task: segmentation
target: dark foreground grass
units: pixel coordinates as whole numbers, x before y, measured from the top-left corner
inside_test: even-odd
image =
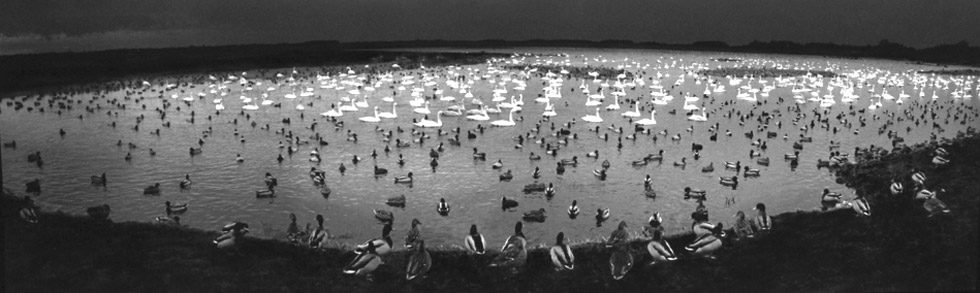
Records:
[[[425,279],[408,282],[403,279],[407,254],[401,251],[390,254],[371,280],[341,274],[341,267],[354,256],[352,252],[337,250],[315,251],[272,240],[249,239],[233,250],[216,250],[210,242],[218,233],[148,224],[102,222],[61,214],[43,214],[39,224],[26,224],[15,216],[17,201],[4,197],[4,282],[6,292],[241,292],[334,292],[404,291],[419,292],[448,291],[472,292],[487,291],[524,292],[555,291],[575,292],[670,291],[716,292],[721,291],[921,291],[975,290],[977,277],[977,192],[980,188],[980,138],[963,138],[947,146],[952,164],[939,168],[930,167],[928,152],[935,146],[920,146],[838,171],[841,180],[871,198],[875,209],[873,218],[856,217],[852,211],[787,213],[774,217],[774,230],[765,237],[729,245],[713,260],[683,256],[674,263],[651,265],[640,241],[631,245],[638,264],[623,280],[613,281],[609,275],[609,251],[596,244],[576,246],[577,268],[571,272],[553,272],[545,249],[532,249],[527,265],[518,272],[486,267],[493,255],[471,256],[459,251],[433,251],[433,268]],[[926,171],[929,185],[948,190],[940,196],[953,210],[952,216],[927,218],[910,200],[911,192],[896,198],[887,194],[887,185],[893,174],[905,174],[913,167]],[[678,235],[669,240],[679,253],[692,235]],[[490,247],[498,248],[502,239],[492,239]]]

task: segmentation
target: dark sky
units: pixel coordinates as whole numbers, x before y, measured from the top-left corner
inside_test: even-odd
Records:
[[[118,48],[292,42],[315,40],[364,41],[427,39],[584,39],[588,40],[623,39],[672,43],[686,43],[702,40],[719,40],[739,45],[754,40],[788,40],[800,42],[830,42],[848,44],[873,44],[885,39],[916,47],[924,47],[965,40],[974,45],[980,44],[980,0],[626,0],[280,0],[1,0],[0,5],[0,55],[52,51],[79,51]]]

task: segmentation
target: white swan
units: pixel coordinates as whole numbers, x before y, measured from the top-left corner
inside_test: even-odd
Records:
[[[331,110],[321,113],[322,116],[331,117],[339,117],[343,116],[343,111],[338,110],[340,109],[335,109],[332,103],[331,108]]]
[[[557,114],[554,109],[554,106],[550,103],[550,99],[549,98],[547,102],[546,100],[546,105],[545,110],[542,114],[542,116],[548,117],[552,117],[557,115]]]
[[[413,112],[420,114],[430,114],[431,112],[429,108],[429,102],[426,102],[422,105],[425,107],[421,108],[415,108],[414,107]]]
[[[494,126],[505,127],[515,126],[516,124],[513,120],[513,113],[516,111],[512,109],[509,114],[509,119],[507,120],[500,120],[492,121],[490,124]]]
[[[351,102],[350,105],[343,105],[339,107],[338,106],[338,110],[346,112],[354,112],[358,111],[358,109],[355,105],[353,100],[349,101]]]
[[[392,111],[390,112],[382,112],[377,115],[379,117],[385,119],[392,119],[397,118],[397,114],[396,109],[397,103],[392,103]]]
[[[640,117],[641,115],[638,108],[638,103],[634,103],[634,111],[628,111],[621,113],[621,116],[625,117],[629,117],[633,118]]]
[[[491,108],[484,110],[488,113],[492,113],[497,114],[502,112],[502,110],[500,108],[499,104],[494,107],[496,108]]]
[[[604,120],[600,117],[599,112],[599,108],[596,108],[596,114],[594,115],[587,115],[582,117],[582,120],[592,123],[600,123]]]
[[[379,116],[378,110],[378,106],[374,106],[374,116],[368,116],[360,117],[357,119],[363,122],[374,123],[380,122],[381,118]]]
[[[368,108],[369,106],[368,102],[367,101],[367,97],[362,97],[362,100],[355,103],[355,107],[356,106],[359,108]]]
[[[705,114],[703,113],[705,112],[703,108],[700,108],[700,114],[694,114],[692,113],[689,117],[688,115],[688,120],[693,121],[702,122],[707,121],[707,118]]]
[[[441,127],[443,124],[441,120],[442,111],[438,111],[436,115],[437,117],[437,121],[427,120],[424,119],[414,124],[415,126],[422,127],[432,128]]]
[[[644,125],[653,125],[657,124],[656,120],[655,119],[655,113],[656,113],[655,109],[651,111],[650,118],[648,119],[645,118],[638,121],[634,122],[635,124]]]
[[[606,109],[607,111],[618,110],[620,109],[619,101],[618,99],[619,95],[615,95],[614,93],[614,103],[607,106]]]
[[[490,117],[488,116],[486,111],[481,110],[477,110],[479,111],[479,113],[471,115],[466,116],[466,119],[471,120],[480,121],[484,121],[489,120]]]

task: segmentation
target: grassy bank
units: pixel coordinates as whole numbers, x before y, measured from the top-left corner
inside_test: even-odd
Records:
[[[28,224],[16,217],[17,201],[3,198],[4,242],[4,282],[7,292],[83,291],[88,292],[217,292],[234,291],[269,292],[342,291],[351,292],[514,291],[518,292],[569,291],[573,292],[654,290],[673,291],[779,291],[976,290],[977,273],[977,192],[980,188],[980,138],[964,138],[945,146],[952,163],[936,169],[930,162],[933,145],[917,146],[838,170],[839,179],[871,199],[874,210],[873,217],[858,217],[848,210],[825,213],[807,212],[787,213],[774,217],[774,231],[765,237],[726,246],[714,260],[693,258],[682,254],[678,261],[651,266],[640,241],[631,245],[638,264],[623,280],[613,281],[609,276],[608,260],[611,252],[594,243],[575,246],[576,270],[569,272],[553,272],[544,248],[532,249],[527,265],[518,274],[486,267],[493,255],[471,256],[459,251],[433,251],[433,268],[425,279],[408,282],[403,279],[407,253],[398,250],[387,257],[372,281],[341,274],[341,267],[354,256],[352,252],[334,249],[314,251],[277,241],[250,238],[234,250],[216,250],[210,242],[218,233],[141,223],[110,223],[61,214],[42,214],[39,224]],[[929,218],[909,199],[912,191],[899,197],[891,196],[886,187],[894,174],[906,175],[912,167],[927,172],[929,188],[946,188],[941,197],[954,212],[949,216]],[[669,240],[680,254],[691,235],[678,235]],[[489,247],[497,249],[503,239],[490,239]]]

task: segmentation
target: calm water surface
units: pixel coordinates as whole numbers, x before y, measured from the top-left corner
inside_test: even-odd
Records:
[[[535,53],[568,53],[570,57],[526,57],[521,64],[568,60],[570,65],[619,66],[644,78],[644,84],[626,88],[619,111],[600,111],[604,123],[585,123],[580,117],[595,113],[594,107],[586,107],[581,79],[565,77],[561,99],[552,99],[557,114],[518,150],[514,137],[532,132],[546,106],[533,100],[542,92],[543,80],[533,74],[523,91],[472,77],[487,74],[487,63],[454,69],[474,81],[470,92],[489,105],[494,88],[507,88],[506,98],[523,93],[525,103],[516,127],[490,128],[475,139],[467,139],[465,133],[482,123],[458,117],[443,117],[443,130],[463,129],[462,146],[452,146],[433,129],[421,130],[431,137],[421,145],[382,151],[387,143],[376,129],[407,129],[391,138],[412,141],[411,122],[423,116],[412,112],[410,90],[421,85],[429,97],[439,88],[473,108],[470,100],[446,85],[444,76],[433,79],[438,84],[426,87],[420,81],[396,92],[398,119],[385,119],[375,124],[359,122],[356,117],[371,116],[374,105],[391,112],[391,104],[380,99],[393,93],[387,82],[376,91],[353,95],[346,89],[322,88],[317,80],[298,78],[296,87],[270,73],[246,72],[246,78],[263,83],[246,92],[236,80],[225,84],[227,96],[197,94],[220,82],[203,81],[165,90],[163,84],[175,81],[163,76],[141,94],[143,101],[123,100],[127,110],[117,110],[106,101],[126,97],[125,90],[67,95],[69,101],[82,101],[70,111],[17,111],[5,103],[0,108],[0,132],[3,142],[17,141],[17,148],[3,148],[3,183],[16,191],[23,191],[25,182],[40,177],[44,191],[36,198],[44,210],[83,214],[87,207],[109,203],[114,221],[151,221],[164,213],[164,201],[190,203],[189,211],[181,215],[183,224],[212,231],[235,219],[251,223],[255,237],[282,237],[291,212],[298,215],[301,226],[321,213],[338,244],[359,242],[379,235],[381,227],[371,212],[375,209],[393,210],[396,220],[393,236],[399,246],[413,217],[422,220],[424,238],[438,246],[460,245],[471,224],[477,224],[490,243],[501,243],[524,212],[544,208],[548,217],[544,223],[528,223],[524,231],[531,243],[549,243],[560,230],[575,242],[607,236],[622,219],[636,232],[653,212],[661,212],[669,232],[687,231],[696,202],[683,199],[684,186],[707,190],[712,221],[730,223],[738,210],[750,213],[755,203],[765,203],[773,213],[816,209],[821,189],[828,188],[853,197],[853,192],[836,183],[830,171],[816,168],[816,160],[828,158],[831,140],[848,154],[856,147],[891,145],[891,139],[877,132],[886,123],[910,144],[926,141],[932,136],[950,137],[974,124],[976,98],[952,97],[957,90],[976,96],[976,77],[965,77],[950,83],[949,77],[919,76],[924,86],[915,85],[912,71],[934,68],[894,61],[837,59],[819,57],[635,50],[531,49]],[[902,89],[909,95],[900,106],[895,100],[883,100],[881,108],[851,115],[836,86],[831,93],[837,103],[825,109],[812,100],[798,105],[804,115],[797,126],[792,86],[776,87],[761,106],[735,98],[741,85],[759,89],[775,83],[775,78],[754,79],[731,85],[728,78],[711,78],[727,89],[693,103],[707,108],[708,122],[691,122],[683,115],[684,92],[700,97],[707,81],[687,71],[724,66],[763,66],[828,70],[845,75],[841,80],[852,83],[859,98],[851,106],[865,110],[881,93],[880,76],[889,94],[898,97]],[[632,109],[625,99],[641,99],[644,106],[641,118],[649,118],[652,80],[659,80],[673,99],[668,105],[657,105],[657,123],[650,132],[629,141],[633,126],[619,113]],[[345,113],[341,129],[319,116],[342,97],[367,97],[371,108]],[[553,157],[533,141],[542,138],[555,144],[551,123],[558,126],[577,119],[571,130],[578,134]],[[761,170],[761,177],[742,179],[736,191],[719,184],[719,177],[737,174],[723,168],[725,161],[736,161]],[[330,146],[300,145],[292,157],[277,145],[291,141],[274,131],[283,128],[308,141],[313,133],[309,128],[312,122]],[[742,133],[757,130],[760,111],[777,111],[768,130],[779,133],[775,139],[756,133],[769,147],[761,151]],[[935,110],[942,132],[909,121],[896,121],[888,115],[922,114],[924,103]],[[243,96],[261,101],[263,93],[283,107],[264,106],[247,112],[260,127],[249,127],[246,117],[239,114]],[[307,175],[311,165],[325,170],[332,194],[325,199]],[[782,158],[801,134],[814,138],[804,146],[797,169]],[[276,199],[256,199],[266,171],[279,179]],[[521,187],[532,182],[554,183],[558,194],[549,200],[540,193],[524,194]],[[818,126],[806,130],[816,111],[830,111],[830,126],[842,129],[836,134]],[[629,163],[663,148],[664,162],[635,168]],[[501,183],[490,165],[499,159],[516,175],[513,181]],[[554,172],[557,160],[579,156],[579,167],[569,167],[563,176]],[[429,149],[446,142],[436,170],[429,167]],[[385,205],[385,198],[405,194],[408,206],[396,209]],[[643,177],[653,176],[657,199],[644,197]],[[611,163],[607,180],[601,182],[592,173],[605,159]],[[213,129],[198,157],[187,154],[209,128]],[[612,217],[599,227],[594,219],[596,208],[610,208]],[[767,167],[757,165],[748,152],[758,149],[773,162]],[[170,100],[166,118],[173,125],[166,129],[154,109]],[[578,201],[583,214],[572,220],[564,212],[573,199]],[[439,198],[446,198],[453,211],[446,217],[434,211]],[[161,196],[142,196],[143,187],[159,182],[163,188]],[[413,186],[393,184],[393,176],[415,173]],[[41,168],[26,161],[27,154],[40,151],[45,162]],[[107,173],[108,186],[91,186],[89,176]],[[519,200],[518,208],[501,210],[501,196]],[[433,114],[455,103],[435,100],[429,105]],[[189,190],[180,190],[177,183],[188,173],[194,182]],[[298,94],[309,86],[315,95],[286,100],[284,94]],[[693,160],[691,142],[705,144],[699,160]],[[486,162],[471,159],[473,146],[488,154]],[[29,106],[50,96],[15,97]],[[719,124],[718,142],[709,141],[709,125]],[[323,159],[319,164],[308,161],[312,149],[318,148]],[[374,177],[373,165],[390,169],[389,176]],[[803,84],[823,81],[822,96],[832,79],[814,77]],[[216,116],[214,98],[221,98],[226,109]],[[840,114],[855,127],[846,129],[834,116]],[[711,58],[738,57],[743,62],[716,62]],[[417,75],[420,71],[394,72],[395,83],[405,74]],[[609,88],[600,109],[614,102]],[[704,174],[700,169],[713,161],[716,171]],[[540,180],[530,178],[535,166],[543,170]],[[738,115],[752,112],[756,115],[739,124]],[[358,142],[346,141],[348,130],[358,134]],[[586,79],[593,95],[601,83]],[[529,151],[544,156],[540,161],[528,160]],[[684,168],[672,166],[684,156],[689,164]],[[507,119],[506,108],[503,114],[490,114],[491,120]],[[350,161],[355,153],[364,160],[355,166]],[[133,129],[139,115],[146,115],[138,130]],[[403,168],[396,164],[398,153],[406,158]],[[348,166],[345,175],[337,171],[340,162]],[[507,74],[487,76],[500,83]],[[598,150],[599,159],[585,157],[592,150]],[[90,114],[85,105],[103,108]],[[607,129],[612,126],[626,130],[620,134]],[[623,136],[623,149],[617,149],[617,138]],[[286,159],[280,165],[275,158],[281,152]],[[236,153],[246,158],[242,164],[235,161]],[[449,69],[439,68],[435,72],[445,76]],[[131,162],[123,160],[127,152],[133,153]],[[290,126],[278,122],[291,117]],[[292,69],[279,69],[287,77]],[[671,89],[681,75],[684,81]],[[193,124],[189,109],[197,114]],[[587,130],[600,125],[599,133]],[[680,141],[669,139],[680,132]],[[377,149],[377,160],[368,156]],[[666,129],[668,136],[654,134]]]

